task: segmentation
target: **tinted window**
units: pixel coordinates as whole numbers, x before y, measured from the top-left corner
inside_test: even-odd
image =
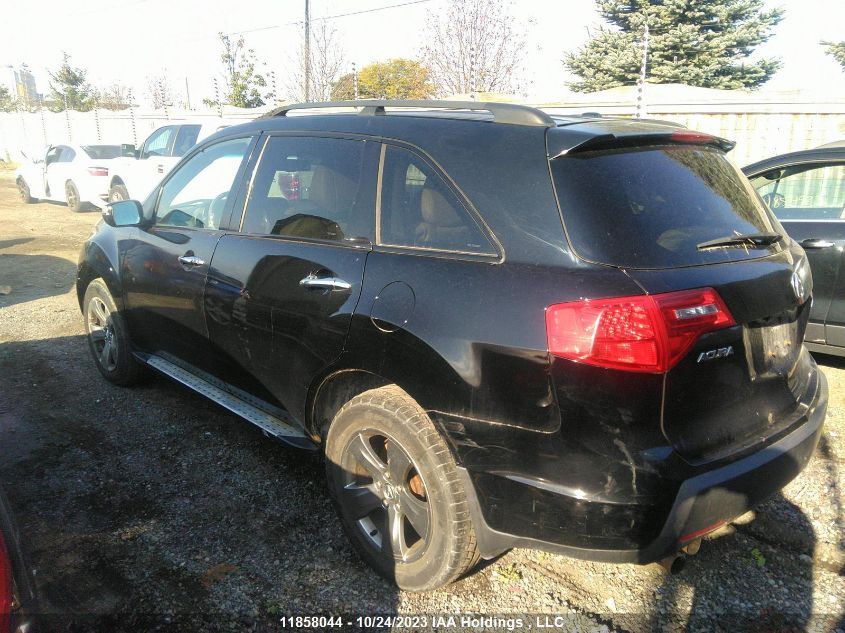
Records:
[[[382,182],[380,240],[381,244],[477,253],[495,253],[489,242],[453,192],[444,181],[421,157],[404,149],[388,146],[385,155]]]
[[[845,164],[820,166],[816,165],[802,165],[769,171],[753,178],[751,183],[779,219],[842,219],[845,212]]]
[[[219,228],[225,206],[239,168],[242,162],[250,142],[249,138],[224,141],[211,146],[195,155],[179,168],[162,187],[156,214],[156,224],[160,226],[172,226],[214,229]]]
[[[145,158],[151,156],[165,156],[174,131],[174,127],[164,127],[152,134],[145,142],[141,158]]]
[[[698,249],[697,245],[703,242],[732,235],[778,231],[776,224],[754,194],[748,182],[721,152],[707,148],[680,146],[669,146],[658,148],[577,154],[556,158],[551,163],[565,227],[576,253],[589,260],[617,266],[639,268],[659,268],[712,263],[765,256],[776,247]]]
[[[88,145],[86,146],[82,146],[82,148],[89,158],[103,160],[117,158],[121,156],[121,147],[118,145]]]
[[[173,156],[182,157],[196,144],[200,129],[200,125],[185,125],[180,127],[175,140],[173,150]]]
[[[279,235],[338,241],[358,237],[372,238],[374,218],[374,200],[373,191],[376,174],[364,171],[364,141],[331,138],[271,137],[268,141],[255,175],[242,226],[242,232],[266,235]]]
[[[60,154],[56,162],[65,163],[73,161],[76,155],[76,151],[71,148],[66,146],[62,146]]]

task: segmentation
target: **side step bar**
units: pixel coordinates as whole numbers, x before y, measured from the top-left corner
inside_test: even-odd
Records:
[[[138,354],[139,359],[149,366],[206,397],[262,429],[269,434],[297,448],[316,450],[316,446],[302,431],[291,424],[292,420],[282,411],[274,408],[274,416],[258,406],[224,388],[224,384],[210,377],[201,377],[157,355]]]

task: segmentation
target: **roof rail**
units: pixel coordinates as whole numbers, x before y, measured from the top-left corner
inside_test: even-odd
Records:
[[[385,108],[445,109],[450,110],[477,110],[491,112],[494,122],[507,124],[552,127],[556,125],[553,119],[546,113],[536,108],[519,104],[488,102],[433,100],[350,100],[344,101],[290,104],[271,110],[259,118],[270,118],[278,116],[286,116],[288,112],[295,110],[339,108],[363,108],[358,114],[371,116],[385,114]]]

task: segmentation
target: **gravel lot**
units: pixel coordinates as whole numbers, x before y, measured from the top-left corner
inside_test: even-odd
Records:
[[[536,614],[549,614],[550,630],[624,631],[667,630],[845,630],[845,475],[845,361],[819,355],[818,359],[830,381],[831,399],[825,435],[811,466],[780,494],[706,542],[681,574],[671,576],[658,567],[588,563],[528,550],[514,550],[441,591],[422,595],[399,592],[373,575],[351,552],[326,495],[322,465],[316,457],[284,447],[237,417],[161,377],[134,391],[113,387],[101,379],[88,355],[73,285],[78,248],[100,216],[96,212],[73,214],[64,205],[18,203],[11,172],[0,169],[0,481],[10,498],[35,567],[50,630],[282,630],[278,619],[285,614],[506,614],[523,619],[523,629],[538,629]],[[507,622],[487,628],[507,630]]]

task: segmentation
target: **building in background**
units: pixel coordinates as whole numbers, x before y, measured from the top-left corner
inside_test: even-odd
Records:
[[[7,65],[0,67],[0,84],[6,87],[12,97],[20,100],[24,103],[32,105],[38,103],[40,95],[37,92],[34,75],[25,64],[21,64],[17,69],[11,65]]]

